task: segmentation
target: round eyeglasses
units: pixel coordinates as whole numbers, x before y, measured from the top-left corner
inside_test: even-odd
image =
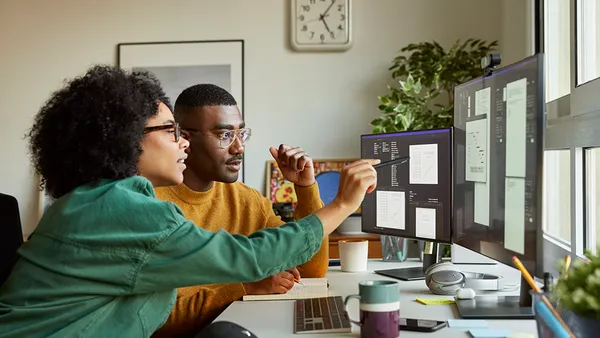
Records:
[[[210,134],[216,136],[219,141],[219,148],[225,149],[229,147],[234,143],[236,138],[240,141],[242,145],[246,145],[251,135],[251,128],[241,128],[243,129],[231,130],[214,134]],[[189,134],[199,132],[198,130],[189,128],[182,128],[184,138],[189,138]]]
[[[155,131],[166,130],[173,129],[174,139],[175,142],[179,142],[181,135],[181,129],[178,123],[169,123],[169,124],[157,126],[145,127],[143,132],[146,134]]]

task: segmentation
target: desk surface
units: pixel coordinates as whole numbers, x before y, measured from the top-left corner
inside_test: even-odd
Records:
[[[353,324],[352,333],[346,334],[307,334],[297,335],[293,333],[294,301],[237,301],[228,307],[215,321],[224,320],[234,322],[248,329],[260,338],[307,337],[360,337],[360,329]],[[423,305],[415,301],[415,298],[454,298],[449,296],[437,296],[430,293],[423,280],[419,281],[400,281],[401,307],[400,316],[409,318],[439,320],[445,321],[454,318],[459,319],[458,313],[454,305]],[[371,260],[368,267],[368,271],[363,273],[346,273],[341,271],[339,267],[330,267],[327,276],[330,286],[330,295],[345,296],[358,293],[358,282],[365,280],[391,279],[371,272],[374,270],[421,266],[421,262],[406,262],[400,263]],[[488,266],[474,265],[458,265],[462,271],[491,273],[504,276],[508,281],[518,283],[520,279],[520,274],[517,270],[501,264]],[[535,320],[487,320],[489,328],[498,329],[507,329],[514,333],[527,333],[536,335]],[[401,338],[419,337],[436,338],[471,337],[466,329],[446,328],[433,333],[424,333],[405,331],[401,332]],[[358,302],[352,299],[348,306],[348,313],[352,319],[358,319]],[[519,289],[512,292],[496,292],[497,295],[518,295]]]

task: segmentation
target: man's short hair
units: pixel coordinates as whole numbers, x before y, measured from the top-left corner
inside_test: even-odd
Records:
[[[198,84],[184,89],[175,101],[175,115],[182,113],[189,109],[206,107],[207,106],[236,106],[237,103],[233,96],[226,90],[214,84]]]

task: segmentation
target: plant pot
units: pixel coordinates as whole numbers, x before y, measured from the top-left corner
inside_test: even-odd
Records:
[[[596,318],[587,317],[579,315],[567,309],[562,309],[561,316],[566,324],[577,338],[587,338],[598,337],[600,334],[600,319]]]

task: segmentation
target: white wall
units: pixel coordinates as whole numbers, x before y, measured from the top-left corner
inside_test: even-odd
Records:
[[[535,49],[534,42],[534,6],[533,2],[538,0],[503,0],[501,3],[502,13],[500,45],[499,50],[502,56],[502,67],[519,61],[533,54]]]
[[[25,234],[30,233],[36,225],[37,193],[29,164],[24,134],[31,124],[33,116],[54,89],[62,84],[63,79],[81,74],[89,66],[96,63],[114,64],[116,59],[116,44],[123,42],[226,39],[245,39],[245,113],[247,125],[253,127],[253,137],[247,148],[246,161],[246,183],[263,191],[265,171],[265,161],[269,159],[268,147],[282,142],[301,146],[314,158],[359,157],[359,134],[370,132],[369,121],[377,115],[377,96],[385,93],[389,78],[387,69],[389,62],[400,48],[408,43],[434,39],[447,46],[459,38],[477,37],[489,40],[503,38],[502,16],[493,14],[502,12],[502,3],[494,1],[467,0],[435,1],[393,0],[354,0],[354,47],[346,53],[314,54],[292,52],[287,45],[288,22],[287,1],[275,0],[249,1],[245,0],[195,0],[171,2],[154,0],[96,1],[57,0],[51,1],[17,0],[0,0],[0,159],[0,191],[16,196],[19,201]]]

